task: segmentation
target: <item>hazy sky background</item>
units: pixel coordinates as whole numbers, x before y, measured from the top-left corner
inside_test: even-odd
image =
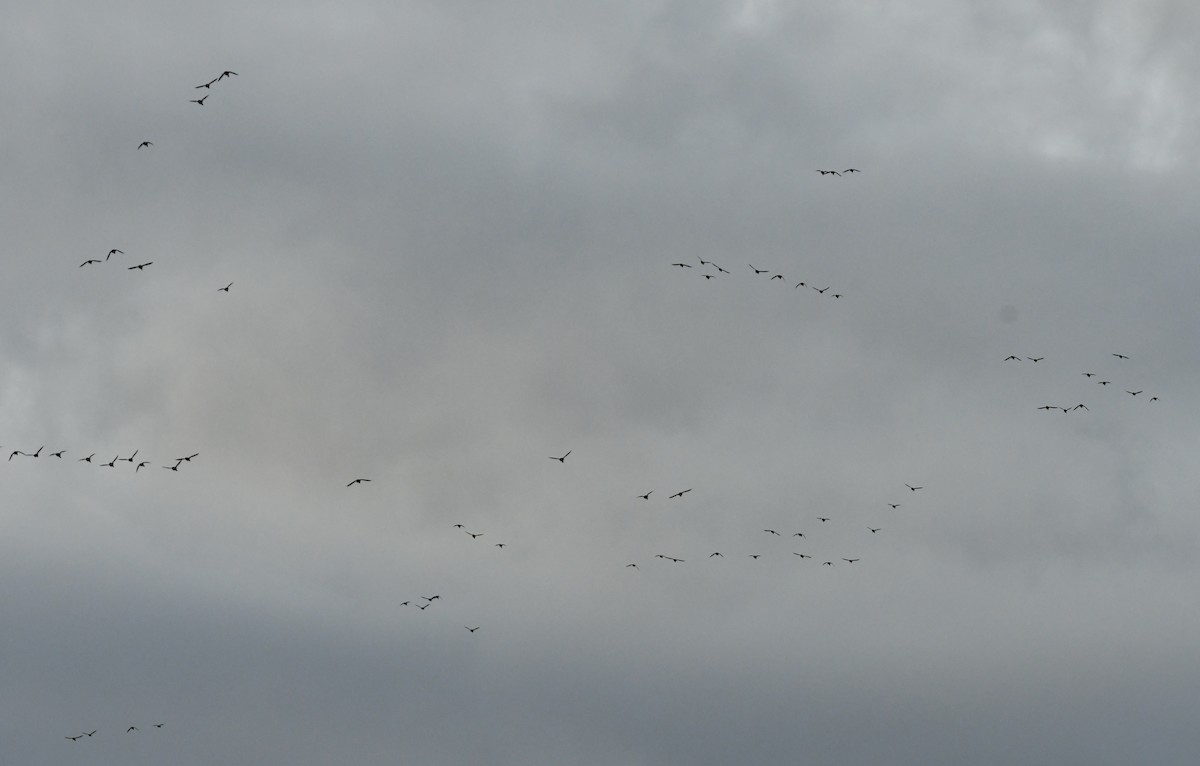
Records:
[[[427,764],[634,766],[761,764],[1191,764],[1197,751],[1200,426],[1195,192],[1200,11],[1189,2],[607,2],[15,2],[0,12],[0,205],[6,249],[0,287],[0,615],[0,758],[21,766]]]

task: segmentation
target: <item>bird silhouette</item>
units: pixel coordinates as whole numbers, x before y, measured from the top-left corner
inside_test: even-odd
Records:
[[[831,519],[828,517],[817,517],[819,521],[823,522],[823,523],[828,521]]]
[[[652,495],[653,490],[650,490],[652,491],[645,493],[647,494],[636,496],[639,498],[644,500],[648,500],[650,495],[651,493]]]
[[[140,730],[135,726],[131,726],[127,729],[126,733],[128,733]]]
[[[843,169],[842,173],[854,173],[863,172],[859,169],[855,168],[849,168],[844,170]]]
[[[191,103],[196,103],[199,105],[203,106],[205,100],[210,96],[207,94],[199,99],[190,100]]]
[[[1127,356],[1122,354],[1116,353],[1114,353],[1111,355],[1119,359],[1127,360],[1130,358]]]
[[[114,254],[124,254],[124,251],[117,249],[110,249],[107,254],[105,260],[106,261]]]
[[[229,292],[230,287],[232,286],[233,282],[230,282],[229,284],[224,287],[220,288],[218,288],[218,291],[222,291]]]
[[[230,76],[238,76],[238,73],[226,70],[216,79],[218,80],[223,79]]]
[[[60,450],[60,451],[49,453],[49,456],[56,457],[61,459],[66,450]]]
[[[669,499],[680,498],[686,493],[693,490],[690,488],[681,491],[673,495],[669,496]]]
[[[77,462],[91,462],[92,458],[94,457],[96,453],[93,453],[88,456],[83,458],[78,459]]]
[[[89,259],[81,263],[79,267],[82,268],[82,267],[90,264],[101,263],[101,261],[97,259]]]
[[[673,263],[670,265],[677,267],[688,268],[692,268],[692,264],[682,263]]]
[[[345,486],[348,487],[353,486],[353,485],[365,482],[370,482],[372,479],[361,478],[353,480]]]
[[[778,532],[772,529],[764,529],[763,532],[771,534],[777,536],[782,536]]]
[[[747,264],[754,270],[755,274],[767,273],[768,270],[762,270],[758,269],[751,264]]]
[[[920,490],[924,488],[923,486],[914,486],[905,484],[905,486],[909,488],[910,490],[914,492],[918,490]]]
[[[869,528],[868,526],[869,531],[873,533],[876,533],[882,529],[880,528]]]
[[[127,267],[127,270],[132,270],[136,269],[139,270],[143,270],[147,266],[152,265],[153,262],[146,262],[144,263],[129,267]]]
[[[851,564],[856,562],[860,560],[861,559],[855,558],[856,559],[843,558],[842,560],[846,562]]]
[[[140,461],[135,468],[135,473],[140,470],[141,467],[149,466],[149,461]]]
[[[140,149],[153,146],[153,143],[149,141],[143,141],[138,145],[137,149],[140,150]]]
[[[468,626],[464,626],[469,632],[473,633],[480,629],[480,625],[473,628]]]
[[[561,463],[565,463],[566,458],[572,451],[569,451],[560,457],[556,457],[552,456],[548,459],[556,460]]]

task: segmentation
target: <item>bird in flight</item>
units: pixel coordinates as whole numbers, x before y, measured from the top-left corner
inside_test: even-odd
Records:
[[[480,626],[473,627],[473,628],[468,626],[464,626],[469,632],[473,633],[480,629]]]
[[[764,529],[763,532],[771,534],[777,536],[782,536],[778,532],[772,529]]]
[[[1143,390],[1133,391],[1127,391],[1129,390],[1125,391],[1131,395],[1135,396],[1143,392],[1141,391]]]
[[[672,266],[688,268],[692,268],[692,264],[682,263],[671,263]]]
[[[768,270],[762,270],[758,269],[751,264],[747,264],[754,270],[755,274],[767,273]]]
[[[102,467],[111,467],[115,468],[115,463],[119,456],[115,456],[110,462],[105,464],[101,464]]]
[[[805,534],[801,532],[796,532],[791,536],[795,536],[803,538],[805,537]]]
[[[80,264],[80,268],[87,265],[97,263],[101,263],[101,261],[97,259],[89,259],[84,262]]]
[[[141,467],[144,467],[150,465],[149,461],[142,461],[137,464],[137,465],[135,469],[135,473],[140,470]]]
[[[861,560],[857,558],[853,559],[843,558],[842,560],[847,562],[851,564]]]
[[[1005,361],[1015,360],[1016,361],[1021,361],[1020,357],[1013,355],[1011,355],[1007,357],[1006,356]]]
[[[807,558],[811,560],[812,556],[796,552],[793,552],[793,555],[797,555],[803,559]]]
[[[146,262],[141,264],[129,267],[127,267],[127,270],[132,270],[136,269],[139,270],[143,270],[147,266],[151,265],[154,262]]]
[[[820,289],[814,287],[812,288],[820,294],[824,294],[831,287],[827,286],[826,288]]]
[[[1025,357],[1028,359],[1036,363],[1044,359],[1044,357],[1036,357],[1038,358],[1030,357]]]
[[[635,563],[630,563],[626,565],[625,564],[625,568],[632,568],[639,569],[638,565]]]
[[[140,149],[153,146],[153,143],[149,141],[143,141],[138,145],[137,149],[140,150]]]
[[[169,466],[163,466],[164,469],[172,470],[177,472],[179,469],[179,464],[178,461],[175,465]]]
[[[570,450],[562,456],[558,457],[550,456],[549,459],[556,460],[561,463],[565,463],[566,458],[571,452]]]
[[[238,76],[238,73],[226,70],[216,79],[219,80],[229,76]]]
[[[778,279],[783,280],[784,276],[781,274],[776,274],[771,277],[769,281],[772,280]]]
[[[725,557],[719,552],[714,552],[708,557]]]
[[[177,458],[177,461],[186,462],[190,462],[193,458],[197,457],[199,453],[194,453],[185,457]]]
[[[64,737],[72,741],[76,741],[84,736],[84,734],[79,734],[81,735],[69,736]]]
[[[855,173],[862,172],[860,169],[854,168],[849,168],[842,171],[844,173]]]
[[[828,517],[817,517],[819,521],[823,522],[827,522],[831,519]]]
[[[200,85],[194,87],[194,89],[198,89],[202,88],[209,89],[211,85],[221,79],[218,77],[204,84]]]
[[[19,454],[21,455],[25,455],[27,453],[24,453],[18,450],[15,450],[10,453],[8,460],[11,461],[11,459],[15,456]]]
[[[756,560],[760,558],[761,554],[750,554],[747,556],[753,559]]]
[[[127,733],[140,730],[135,726],[130,726],[127,730],[126,734]]]
[[[158,728],[163,728],[165,725],[165,723],[156,723],[158,724],[153,724],[153,727]]]
[[[60,450],[60,451],[49,453],[49,456],[56,457],[61,459],[66,450]]]
[[[652,495],[653,490],[650,490],[652,491],[645,493],[647,494],[636,496],[639,498],[644,500],[648,500],[650,495],[651,493]]]
[[[117,249],[112,249],[107,253],[105,261],[106,261],[114,254],[124,254],[124,251]]]
[[[888,503],[889,506],[894,509],[901,507],[901,504],[896,504]]]
[[[669,499],[672,499],[682,497],[686,493],[692,491],[691,488],[689,488],[670,496]]]
[[[135,449],[135,451],[129,458],[125,458],[121,459],[121,460],[133,463],[134,459],[137,454],[139,450]]]
[[[1108,385],[1112,382],[1110,381],[1097,381],[1097,384],[1104,386]]]
[[[372,480],[363,478],[359,478],[352,481],[345,486],[348,487],[364,482],[369,482]]]
[[[914,486],[905,484],[905,486],[909,488],[910,490],[914,492],[918,490],[923,489],[923,486]]]
[[[882,529],[880,528],[871,528],[867,527],[872,533],[876,533]]]
[[[835,170],[826,170],[818,169],[815,171],[823,175],[827,175],[831,174],[839,176],[842,174]]]
[[[504,543],[497,543],[493,546],[503,549],[506,545]]]
[[[1122,354],[1116,353],[1114,353],[1111,355],[1119,359],[1127,360],[1130,358],[1127,356]]]
[[[233,282],[230,282],[229,284],[224,287],[220,288],[218,288],[218,291],[222,291],[229,292],[230,287],[232,286]]]
[[[471,539],[475,539],[480,536],[483,536],[483,533],[475,533],[465,532],[468,534],[473,538]]]
[[[1089,378],[1094,376],[1097,374],[1090,372],[1084,372],[1081,374]]]
[[[93,453],[88,456],[87,457],[78,459],[77,462],[88,462],[90,463],[92,459],[95,455],[97,453]]]
[[[203,106],[205,100],[209,97],[207,94],[199,99],[189,100],[192,103],[196,103],[199,105]]]

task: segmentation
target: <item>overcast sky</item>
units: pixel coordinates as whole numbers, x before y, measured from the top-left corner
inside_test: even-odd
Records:
[[[27,766],[269,765],[724,766],[731,764],[1192,764],[1196,753],[1200,455],[1200,263],[1196,256],[1198,11],[1191,2],[826,2],[651,0],[602,2],[12,2],[0,14],[0,212],[5,238],[0,293],[0,761]]]

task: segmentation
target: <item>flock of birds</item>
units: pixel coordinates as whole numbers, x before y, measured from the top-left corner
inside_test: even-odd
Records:
[[[1037,410],[1046,411],[1059,411],[1066,413],[1081,411],[1090,412],[1090,408],[1083,401],[1072,405],[1044,404],[1036,407]],[[1020,362],[1027,361],[1036,364],[1042,362],[1046,357],[1022,356],[1011,354],[1004,358],[1004,362]],[[1085,371],[1080,374],[1088,380],[1102,377],[1098,372]],[[1132,396],[1136,397],[1146,393],[1144,389],[1135,390],[1129,389],[1119,389]],[[1105,388],[1113,384],[1113,380],[1105,379],[1099,379],[1092,382]],[[1120,361],[1129,361],[1131,357],[1120,353],[1112,353],[1110,356]],[[1158,395],[1147,396],[1147,401],[1152,402],[1160,401]],[[1107,372],[1104,377],[1108,377]]]
[[[729,275],[733,273],[712,261],[698,258],[700,267],[711,267],[716,269],[717,273],[706,272],[699,275],[703,278],[709,280],[717,278],[721,275]],[[756,277],[765,274],[772,274],[767,278],[768,282],[778,280],[786,284],[791,284],[782,273],[774,273],[769,269],[760,269],[752,264],[747,264]],[[798,281],[793,287],[797,289],[803,287],[808,287],[821,295],[829,294],[829,297],[837,299],[844,297],[844,293],[828,293],[832,286],[818,287],[803,281]],[[679,268],[695,268],[694,264],[682,262],[676,262],[669,265]]]
[[[82,458],[78,458],[75,462],[83,462],[103,467],[115,468],[117,462],[127,462],[135,466],[135,473],[146,467],[152,466],[152,462],[147,460],[135,462],[140,450],[135,449],[129,457],[121,457],[117,454],[107,463],[93,461],[97,453],[94,452]],[[8,455],[8,462],[19,456],[33,458],[39,458],[44,447],[44,445],[31,452],[14,449]],[[186,456],[175,458],[173,464],[160,466],[165,469],[177,472],[182,464],[188,462],[197,457],[200,453],[193,453]],[[62,459],[68,450],[64,449],[53,452],[47,453],[47,457]],[[0,450],[5,449],[0,444]]]
[[[76,735],[65,735],[65,739],[76,742],[81,739],[90,738],[97,734],[98,729],[94,729],[89,731],[84,731]],[[135,725],[129,725],[124,733],[128,734],[140,731],[139,727]],[[166,726],[165,722],[152,724],[153,728],[161,729]]]

